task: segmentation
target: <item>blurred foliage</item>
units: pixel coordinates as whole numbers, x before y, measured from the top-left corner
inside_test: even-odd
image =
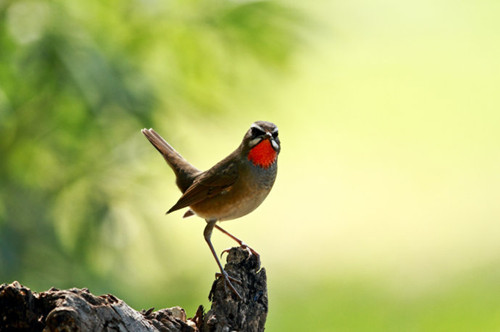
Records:
[[[154,125],[155,113],[165,117],[174,112],[224,112],[228,98],[268,71],[285,71],[297,39],[299,16],[292,10],[275,2],[261,1],[166,1],[144,0],[114,1],[80,1],[16,0],[0,1],[0,281],[21,280],[35,288],[101,285],[105,289],[113,266],[119,266],[125,258],[113,253],[113,242],[122,233],[121,217],[114,207],[120,194],[128,189],[126,181],[134,176],[126,171],[137,159],[125,147],[141,127]]]
[[[197,167],[208,167],[237,145],[231,137],[242,135],[241,128],[258,118],[277,122],[285,146],[280,156],[280,176],[265,204],[239,222],[228,223],[228,229],[259,250],[268,274],[270,306],[267,328],[274,331],[306,330],[323,331],[491,331],[499,329],[500,204],[499,106],[500,48],[498,41],[500,1],[316,1],[311,3],[232,0],[134,0],[124,1],[0,0],[0,283],[16,279],[37,290],[53,287],[89,287],[93,293],[113,293],[137,308],[182,305],[191,316],[206,294],[216,268],[202,238],[202,220],[181,222],[181,214],[164,217],[163,213],[178,195],[170,171],[138,129],[154,126]],[[214,233],[216,247],[234,245],[223,235]]]

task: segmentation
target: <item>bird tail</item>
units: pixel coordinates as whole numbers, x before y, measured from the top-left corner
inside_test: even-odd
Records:
[[[183,194],[193,182],[196,175],[201,172],[186,160],[169,144],[157,133],[152,129],[142,129],[142,132],[151,143],[162,155],[174,172],[176,176],[176,183]]]

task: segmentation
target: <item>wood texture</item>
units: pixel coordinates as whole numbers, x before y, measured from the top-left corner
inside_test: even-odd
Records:
[[[206,314],[201,305],[192,318],[188,318],[183,308],[175,307],[154,311],[153,309],[137,311],[129,306],[122,300],[110,294],[97,296],[90,293],[88,289],[79,289],[59,290],[54,288],[40,293],[34,292],[15,281],[13,283],[0,285],[0,331],[41,331],[45,332],[60,331],[118,331],[122,332],[135,331],[196,332],[263,331],[268,309],[268,302],[265,269],[261,269],[259,258],[240,248],[233,248],[229,251],[225,269],[231,277],[238,279],[241,283],[233,283],[244,300],[239,300],[225,285],[223,279],[215,280],[209,295],[212,304],[210,309]]]

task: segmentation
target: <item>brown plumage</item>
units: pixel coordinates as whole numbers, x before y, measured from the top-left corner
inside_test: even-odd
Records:
[[[204,232],[205,238],[219,266],[222,275],[235,294],[240,297],[221,265],[210,240],[213,227],[222,231],[243,246],[247,247],[243,242],[216,225],[216,222],[238,218],[249,213],[259,206],[269,193],[275,181],[277,170],[277,157],[280,151],[280,144],[277,127],[272,122],[258,121],[253,123],[245,135],[242,142],[235,151],[207,171],[200,171],[189,163],[158,134],[152,129],[145,129],[141,131],[161,154],[175,173],[177,185],[183,194],[176,203],[166,213],[170,213],[183,208],[190,207],[185,216],[195,214],[205,219],[207,223]],[[253,249],[249,248],[253,254],[257,254]]]

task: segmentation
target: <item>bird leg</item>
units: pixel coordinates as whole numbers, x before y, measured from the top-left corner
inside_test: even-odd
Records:
[[[260,256],[257,252],[242,241],[231,234],[219,226],[218,225],[214,225],[214,227],[231,238],[235,241],[244,249],[248,251],[250,256],[253,255],[255,255],[258,259]],[[226,249],[221,252],[221,258],[223,254],[229,252],[230,249]]]
[[[231,280],[236,282],[240,281],[231,277],[225,272],[219,259],[211,242],[211,236],[214,226],[217,227],[216,224],[217,220],[207,220],[207,224],[204,230],[204,237],[218,265],[221,272],[220,275],[216,273],[216,276],[222,276],[225,280],[225,284],[229,286],[232,291],[237,295],[240,300],[242,300],[241,296],[234,287],[231,282]]]

